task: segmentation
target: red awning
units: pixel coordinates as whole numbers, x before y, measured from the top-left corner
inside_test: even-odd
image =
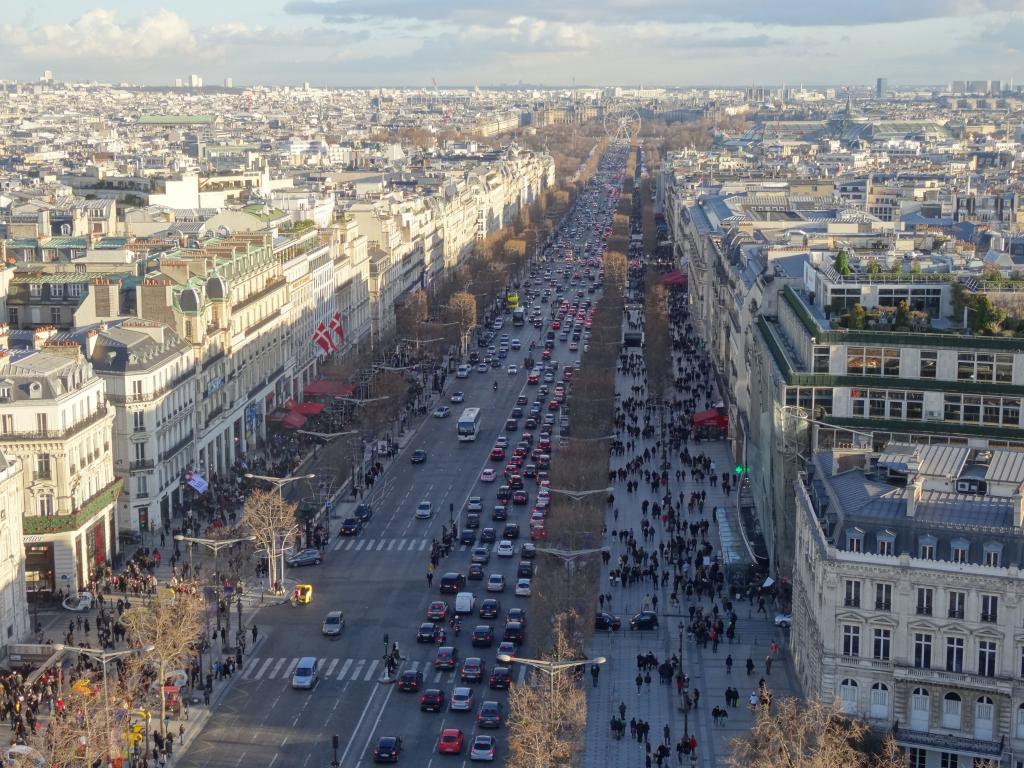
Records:
[[[325,409],[326,405],[319,402],[309,401],[294,404],[292,410],[305,416],[312,416],[320,413]]]
[[[307,396],[347,396],[351,394],[355,391],[355,386],[332,380],[321,379],[310,384],[305,388],[304,393]]]
[[[692,418],[693,425],[698,427],[716,425],[726,430],[728,426],[728,415],[720,413],[718,409],[713,408],[696,414]]]
[[[298,404],[294,399],[288,399],[283,405],[284,408],[292,410],[295,409]]]
[[[306,417],[295,411],[291,411],[281,422],[282,427],[290,429],[300,429],[306,422]]]
[[[664,275],[662,279],[663,286],[686,286],[688,282],[688,278],[686,274],[678,271],[674,271]]]

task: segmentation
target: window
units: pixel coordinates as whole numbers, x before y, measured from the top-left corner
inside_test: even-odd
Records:
[[[0,416],[0,434],[10,434],[14,432],[13,420],[13,416],[8,414]]]
[[[50,320],[51,324],[59,326],[62,322],[62,316],[61,311],[59,307],[50,307]]]
[[[41,298],[42,294],[42,285],[37,283],[29,284],[29,292],[30,298],[36,299]]]
[[[1012,383],[1013,358],[1012,354],[1000,354],[966,352],[957,354],[957,379],[961,381],[993,382]]]
[[[884,535],[879,535],[877,540],[878,552],[879,555],[892,556],[894,553],[894,540]]]
[[[944,407],[943,416],[944,420],[956,423],[967,423],[1012,426],[1019,426],[1021,399],[1014,397],[1008,397],[947,394],[944,397]]]
[[[1018,739],[1024,738],[1024,704],[1022,704],[1018,707],[1016,719],[1016,735]]]
[[[875,628],[873,631],[873,658],[877,660],[889,660],[891,657],[891,630],[886,628]]]
[[[966,599],[966,592],[950,591],[948,595],[948,618],[964,618],[964,614]]]
[[[937,541],[933,536],[922,536],[919,540],[919,547],[918,554],[920,559],[933,560],[935,557],[935,549]]]
[[[933,589],[929,588],[917,588],[917,604],[916,611],[918,615],[931,616],[933,611]]]
[[[854,529],[847,532],[847,547],[848,551],[858,553],[863,552],[863,544],[864,532],[859,529]]]
[[[843,711],[848,714],[855,714],[857,711],[857,701],[858,685],[856,681],[851,679],[844,679],[840,686],[840,697]]]
[[[855,347],[847,347],[847,371],[849,375],[882,376],[899,376],[899,348]]]
[[[859,608],[861,604],[861,582],[856,580],[846,580],[845,585],[845,594],[844,605],[847,607],[855,607]]]
[[[940,768],[959,768],[958,763],[958,754],[954,753],[940,752]]]
[[[145,414],[141,411],[133,412],[133,425],[134,431],[138,432],[145,431]]]
[[[860,627],[853,625],[843,625],[843,656],[858,657],[860,654]]]
[[[911,747],[906,750],[908,761],[908,768],[927,768],[927,750],[915,747]]]
[[[948,637],[946,640],[946,671],[955,672],[963,672],[964,650],[964,639],[961,637]]]
[[[920,355],[919,377],[923,379],[935,379],[937,371],[937,351],[921,350]]]
[[[51,480],[51,458],[49,453],[39,453],[36,457],[36,480]]]
[[[932,645],[932,635],[927,633],[915,633],[914,638],[914,665],[916,668],[927,669],[931,669]],[[1024,665],[1024,655],[1022,655],[1022,665]]]
[[[967,563],[969,556],[969,542],[963,539],[954,539],[951,543],[951,561],[955,563]]]
[[[877,682],[872,685],[870,696],[870,716],[875,719],[888,719],[890,712],[890,701],[889,688],[883,683]]]
[[[875,603],[875,608],[878,610],[890,611],[892,607],[892,584],[880,583],[876,584]]]
[[[943,702],[943,713],[942,724],[943,728],[958,730],[961,724],[961,699],[959,695],[953,692],[950,692],[945,695]]]
[[[38,508],[40,516],[52,516],[54,513],[54,496],[45,493],[38,498]]]
[[[68,290],[67,292],[69,297],[74,298],[81,298],[85,292],[85,286],[80,283],[72,283],[67,286]]]
[[[825,374],[829,373],[830,348],[826,346],[815,346],[813,349],[813,361],[814,373],[821,373]]]
[[[64,293],[63,288],[65,287],[61,284],[51,284],[49,287],[50,298],[62,298]]]
[[[143,474],[136,476],[136,496],[140,498],[145,498],[148,494],[147,476]]]
[[[989,543],[984,545],[984,564],[993,567],[999,567],[1001,560],[1001,553],[1002,545],[995,543]]]
[[[997,645],[996,641],[982,640],[978,642],[978,676],[994,677],[996,673],[996,665]]]
[[[980,620],[984,622],[996,622],[998,617],[998,596],[992,595],[981,595],[981,611]]]
[[[48,425],[47,414],[43,413],[36,413],[36,427],[38,432],[43,433],[48,432]]]
[[[139,396],[143,394],[143,382],[140,380],[132,380],[132,396]]]

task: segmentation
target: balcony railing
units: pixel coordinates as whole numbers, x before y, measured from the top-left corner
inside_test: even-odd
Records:
[[[123,479],[118,478],[82,504],[80,508],[67,515],[23,516],[23,534],[28,535],[39,535],[68,533],[76,530],[86,523],[98,513],[115,503],[123,488]]]
[[[193,435],[189,434],[174,445],[160,454],[160,461],[165,462],[177,454],[187,446],[193,442]]]
[[[844,606],[847,607],[860,608],[860,598],[846,597],[844,600]]]
[[[887,611],[891,611],[891,602],[887,601],[876,600],[875,605],[876,610]]]
[[[108,413],[108,406],[102,405],[86,418],[78,422],[68,429],[62,430],[37,430],[8,432],[0,434],[0,442],[8,443],[13,442],[51,440],[64,440],[77,434],[92,425],[104,419]]]
[[[929,604],[918,604],[916,607],[916,611],[917,615],[928,616],[932,616],[932,606]]]
[[[136,471],[153,469],[155,465],[153,459],[142,459],[130,462],[129,467],[129,471]]]

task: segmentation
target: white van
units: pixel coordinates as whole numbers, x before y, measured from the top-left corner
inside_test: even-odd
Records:
[[[475,595],[471,592],[460,592],[456,595],[454,611],[458,614],[469,614],[474,611],[475,603]]]
[[[468,378],[472,368],[468,365],[463,364],[458,367],[456,374],[456,378],[463,379]]]
[[[294,689],[311,689],[317,684],[319,677],[319,671],[317,659],[314,657],[303,657],[298,663],[293,673],[291,684]]]

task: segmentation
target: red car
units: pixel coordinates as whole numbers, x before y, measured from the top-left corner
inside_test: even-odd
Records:
[[[525,490],[517,490],[513,492],[512,499],[512,504],[517,505],[525,505],[529,503],[529,497]]]
[[[552,322],[552,329],[555,330],[560,330],[561,326],[561,322],[558,320],[556,320]]]
[[[505,459],[506,455],[505,449],[499,446],[495,446],[490,453],[490,459],[493,461],[501,461]]]
[[[451,728],[446,728],[441,732],[438,744],[438,752],[441,754],[461,754],[463,749],[464,739],[464,735],[461,729]]]

